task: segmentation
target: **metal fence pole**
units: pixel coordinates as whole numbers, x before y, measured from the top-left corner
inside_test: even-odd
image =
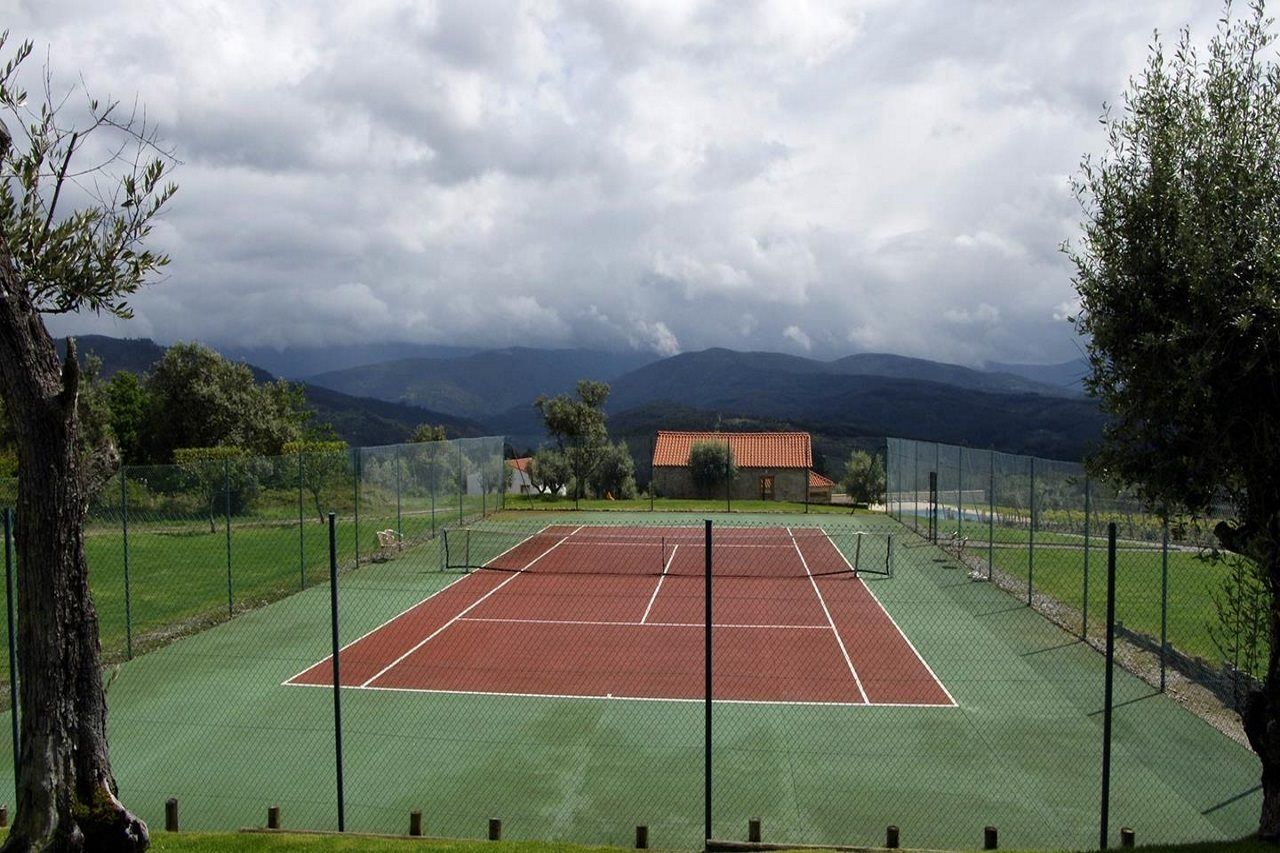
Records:
[[[1162,539],[1161,596],[1160,673],[1160,692],[1165,692],[1166,687],[1167,641],[1168,574],[1169,534],[1169,527],[1167,518],[1163,520]]]
[[[1108,845],[1112,715],[1113,705],[1114,631],[1115,611],[1116,525],[1111,521],[1108,525],[1108,552],[1106,608],[1106,634],[1102,768],[1099,849],[1105,850]]]
[[[299,448],[298,457],[298,509],[299,531],[299,555],[300,589],[306,590],[305,538],[304,499],[303,491],[304,487],[304,461],[303,450]]]
[[[127,482],[125,467],[121,466],[120,472],[121,488],[121,508],[123,543],[123,573],[126,634],[126,655],[128,661],[133,659],[131,615],[131,595],[128,517]]]
[[[653,461],[655,449],[656,436],[652,436],[650,440],[650,454],[649,458],[650,464],[650,476],[648,489],[649,493],[650,512],[655,511],[655,497],[654,468]]]
[[[228,616],[234,615],[234,602],[231,533],[231,497],[229,473],[230,469],[230,459],[224,459],[224,490],[226,553],[227,576]]]
[[[957,485],[956,489],[957,499],[957,533],[959,537],[963,537],[963,473],[964,469],[963,464],[963,447],[957,447]]]
[[[395,457],[396,507],[397,529],[397,535],[401,540],[403,539],[402,516],[401,462],[400,457],[400,449],[398,445],[395,450]]]
[[[345,831],[345,811],[340,687],[339,603],[338,594],[338,568],[336,534],[336,515],[331,511],[328,515],[329,547],[329,571],[331,590],[330,602],[331,613],[332,662],[336,768],[338,830]]]
[[[1035,457],[1029,457],[1030,479],[1029,502],[1028,566],[1027,599],[1027,606],[1032,605],[1033,591],[1034,551],[1034,539],[1036,515],[1035,504]]]
[[[988,508],[989,512],[988,519],[988,581],[993,577],[994,557],[994,521],[996,509],[995,498],[995,479],[994,450],[989,450],[989,485]]]
[[[914,466],[912,490],[912,496],[913,508],[912,512],[913,522],[913,529],[918,532],[919,528],[919,466],[920,444],[917,442],[913,442],[915,450],[914,455]]]
[[[354,474],[353,478],[354,508],[353,514],[354,520],[354,547],[355,565],[358,569],[360,562],[360,540],[359,511],[361,495],[361,460],[359,448],[353,448],[353,454],[352,465]]]
[[[11,726],[15,785],[19,777],[18,770],[20,754],[19,726],[18,675],[15,634],[16,630],[14,607],[13,558],[13,509],[6,507],[3,512],[4,544],[6,586],[7,630],[10,674]]]
[[[1082,617],[1081,638],[1086,640],[1088,627],[1089,589],[1090,559],[1091,531],[1091,480],[1086,473],[1084,484],[1084,511],[1085,515],[1084,530],[1083,592],[1082,605]]]
[[[459,475],[458,480],[458,503],[459,523],[461,524],[464,519],[464,497],[466,490],[466,480],[465,465],[462,446],[459,442],[458,451],[458,471]],[[577,508],[576,500],[577,500],[575,491],[575,508]]]
[[[712,581],[713,574],[712,521],[708,518],[705,523],[704,585],[705,595],[704,634],[704,668],[705,680],[704,697],[705,719],[704,744],[704,839],[712,838],[712,791],[713,717],[712,713],[713,693],[713,655],[712,638],[713,634]]]
[[[725,441],[726,454],[724,458],[724,472],[726,495],[726,511],[731,513],[731,484],[729,475],[730,469],[729,463],[730,447],[727,437]],[[775,493],[775,501],[776,499],[776,491]]]

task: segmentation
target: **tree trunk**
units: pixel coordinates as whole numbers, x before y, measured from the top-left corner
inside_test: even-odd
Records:
[[[97,615],[90,595],[83,537],[94,461],[81,457],[76,410],[79,380],[73,345],[68,347],[67,362],[60,368],[53,342],[19,282],[4,241],[0,239],[0,389],[12,415],[19,470],[16,540],[18,556],[18,659],[20,675],[21,743],[14,822],[3,851],[52,850],[142,850],[148,846],[147,827],[120,803],[108,756],[106,699],[101,674]]]
[[[1259,837],[1273,842],[1280,841],[1280,550],[1274,537],[1276,531],[1272,529],[1263,564],[1269,588],[1269,634],[1270,646],[1266,678],[1262,688],[1252,690],[1246,699],[1242,720],[1243,726],[1251,746],[1261,760],[1263,799],[1259,827]],[[1280,526],[1279,518],[1270,527]]]

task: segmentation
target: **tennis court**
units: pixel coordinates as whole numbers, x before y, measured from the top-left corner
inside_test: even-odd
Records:
[[[339,682],[347,687],[375,690],[573,698],[695,701],[705,696],[706,543],[701,530],[685,527],[596,527],[553,525],[523,536],[482,531],[456,531],[444,560],[476,569],[346,645],[339,653]],[[844,550],[828,531],[778,526],[722,530],[713,538],[710,606],[715,633],[714,699],[733,702],[869,705],[955,708],[951,695],[861,577],[865,571],[888,572],[890,540],[882,535],[863,550],[863,533],[848,534]],[[334,682],[331,656],[286,681],[291,686],[329,686]]]

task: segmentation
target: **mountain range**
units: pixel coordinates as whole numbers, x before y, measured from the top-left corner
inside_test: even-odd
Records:
[[[641,469],[646,467],[647,444],[658,429],[801,429],[811,432],[822,468],[833,473],[850,449],[875,446],[886,434],[1065,459],[1078,459],[1100,435],[1103,419],[1094,402],[1082,396],[1078,379],[1086,370],[1082,361],[1050,366],[1005,364],[985,370],[887,354],[861,353],[830,361],[773,353],[711,349],[659,359],[655,355],[574,349],[507,348],[490,350],[388,344],[378,347],[333,348],[333,352],[274,350],[273,372],[256,366],[255,375],[299,375],[301,368],[322,363],[346,366],[304,376],[304,394],[320,419],[330,421],[345,439],[359,445],[401,441],[418,422],[443,423],[450,435],[504,434],[518,450],[531,450],[546,439],[532,401],[541,394],[571,393],[579,378],[603,379],[613,386],[607,407],[612,435],[627,440]],[[101,356],[105,374],[123,368],[142,373],[164,350],[156,342],[84,336],[80,350]],[[350,362],[382,353],[398,356],[406,352],[427,353],[358,365]],[[228,347],[223,355],[245,352]]]

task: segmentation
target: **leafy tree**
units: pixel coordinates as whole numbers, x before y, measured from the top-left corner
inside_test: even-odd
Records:
[[[575,500],[585,495],[585,489],[609,445],[603,406],[610,392],[608,383],[583,379],[576,386],[577,398],[562,394],[554,397],[539,396],[534,404],[543,419],[547,432],[568,462],[571,474],[570,484]]]
[[[556,495],[567,489],[572,473],[568,460],[562,452],[552,448],[541,448],[532,456],[529,473],[531,482],[540,494]]]
[[[689,461],[690,475],[695,486],[704,497],[713,496],[721,487],[737,478],[738,472],[732,449],[728,442],[708,440],[695,442],[690,449]]]
[[[284,454],[298,457],[303,487],[312,497],[319,521],[322,525],[326,520],[322,499],[322,495],[343,481],[349,470],[349,449],[346,441],[306,439],[286,443],[282,449]]]
[[[1074,184],[1084,212],[1080,246],[1065,248],[1075,265],[1080,307],[1075,326],[1086,337],[1091,371],[1086,383],[1108,417],[1103,444],[1089,462],[1094,474],[1133,488],[1154,511],[1165,517],[1176,512],[1205,516],[1215,507],[1233,517],[1214,528],[1222,548],[1256,562],[1269,587],[1269,655],[1264,688],[1250,693],[1241,718],[1250,743],[1262,761],[1261,837],[1280,839],[1280,597],[1280,409],[1280,252],[1280,67],[1270,58],[1271,25],[1258,2],[1248,16],[1233,19],[1228,8],[1202,62],[1184,29],[1171,59],[1157,37],[1142,73],[1129,85],[1121,111],[1103,113],[1108,149],[1101,158],[1085,158]]]
[[[227,512],[234,511],[231,501],[236,500],[242,505],[246,502],[245,492],[256,492],[257,484],[249,464],[248,454],[243,448],[220,446],[204,448],[179,448],[174,451],[175,462],[185,475],[186,485],[198,492],[207,508],[211,534],[217,531],[217,519]]]
[[[149,844],[148,828],[119,801],[109,758],[97,615],[89,592],[83,526],[91,496],[115,471],[118,458],[110,441],[89,442],[80,420],[81,373],[72,340],[61,363],[42,316],[86,310],[128,318],[128,298],[169,260],[145,247],[154,219],[177,189],[164,181],[173,159],[157,148],[155,135],[137,113],[129,117],[116,103],[87,99],[80,127],[70,125],[61,109],[69,102],[42,82],[43,96],[29,102],[18,75],[33,46],[26,41],[0,69],[0,245],[0,394],[9,413],[19,477],[15,544],[21,555],[17,591],[22,751],[19,760],[14,820],[4,850],[54,849],[141,850]],[[100,163],[82,159],[92,151],[109,152]],[[97,191],[63,193],[71,182]],[[71,197],[83,206],[68,210],[61,203]],[[7,31],[0,38],[0,52],[7,43]]]
[[[409,438],[409,442],[414,443],[419,443],[433,441],[443,441],[448,440],[444,426],[436,426],[426,423],[422,423],[417,426],[411,434]]]
[[[862,451],[853,451],[846,464],[842,482],[853,503],[868,505],[883,501],[886,486],[886,475],[880,456]]]
[[[146,444],[151,461],[168,462],[176,447],[238,446],[255,455],[278,455],[287,442],[301,439],[305,422],[310,416],[299,388],[283,381],[257,384],[248,365],[229,361],[208,347],[192,343],[178,343],[168,348],[147,378],[146,387],[149,397]]]
[[[628,499],[636,497],[635,464],[625,442],[619,442],[614,445],[606,445],[591,476],[590,486],[595,496],[601,498],[608,496],[618,499]]]
[[[110,426],[123,462],[145,462],[143,442],[150,405],[149,394],[138,376],[127,371],[119,371],[106,381],[104,391],[108,409]]]

